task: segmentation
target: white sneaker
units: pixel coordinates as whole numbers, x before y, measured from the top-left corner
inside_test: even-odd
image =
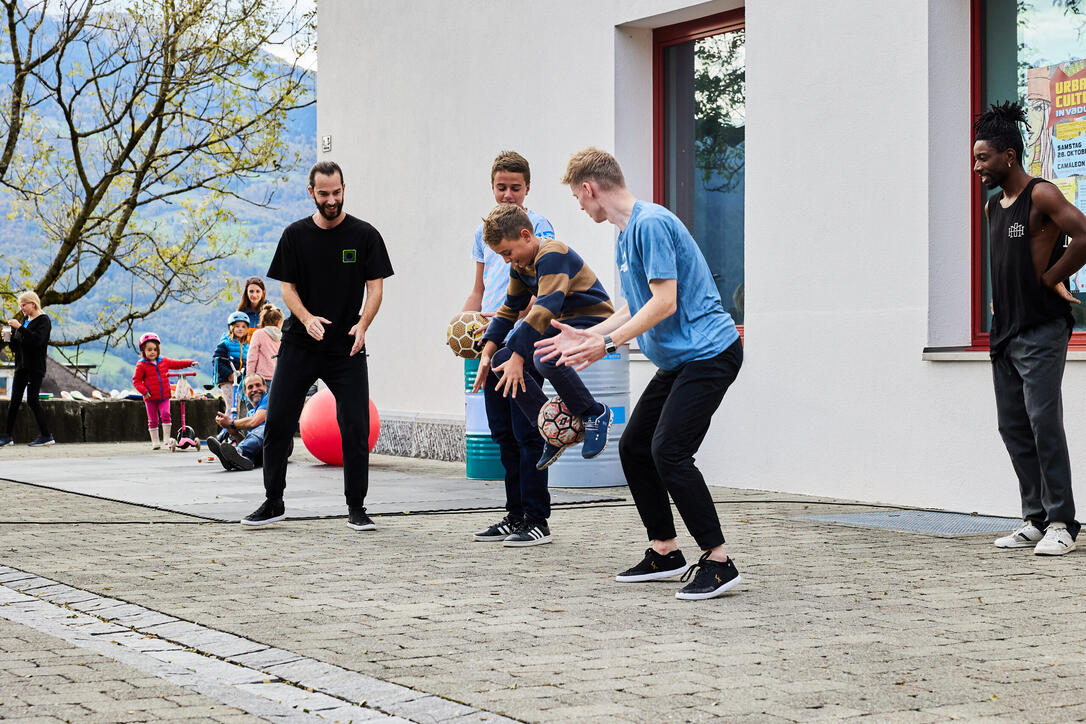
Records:
[[[1033,546],[1044,537],[1044,533],[1029,521],[1025,521],[1025,524],[1010,534],[999,538],[994,541],[994,546],[1002,548],[1021,548]]]
[[[1071,536],[1064,523],[1055,523],[1050,523],[1043,538],[1034,548],[1034,555],[1062,555],[1074,550],[1077,546],[1076,542]]]

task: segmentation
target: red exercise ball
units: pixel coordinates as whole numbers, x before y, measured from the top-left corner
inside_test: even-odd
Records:
[[[319,391],[305,404],[299,420],[302,440],[307,450],[315,457],[326,464],[339,466],[343,465],[342,440],[336,416],[336,400],[330,389],[325,388]],[[368,449],[372,451],[377,441],[380,430],[380,422],[377,410],[372,400],[369,400],[369,415],[370,427],[368,439]]]

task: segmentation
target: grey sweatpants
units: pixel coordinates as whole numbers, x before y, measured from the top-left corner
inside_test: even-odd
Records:
[[[1064,521],[1073,536],[1077,536],[1079,526],[1075,519],[1070,463],[1064,428],[1061,390],[1070,330],[1065,320],[1057,319],[1026,330],[1012,337],[1005,348],[992,361],[993,378],[999,431],[1006,446],[1019,481],[1023,519],[1031,521],[1043,530],[1050,521]]]

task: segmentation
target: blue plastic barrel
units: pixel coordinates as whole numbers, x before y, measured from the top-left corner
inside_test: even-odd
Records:
[[[505,474],[501,460],[499,447],[492,439],[486,412],[483,392],[471,393],[476,378],[480,359],[466,359],[464,364],[465,380],[465,443],[466,477],[470,479],[491,480],[504,480]]]
[[[559,487],[601,487],[626,485],[618,453],[618,442],[624,429],[628,414],[630,396],[629,389],[629,345],[623,345],[615,353],[606,356],[579,373],[583,382],[597,400],[610,406],[614,415],[607,446],[603,453],[589,461],[582,458],[580,445],[576,445],[567,450],[557,462],[549,468],[549,485]],[[548,381],[543,388],[548,397],[552,398],[557,394]]]

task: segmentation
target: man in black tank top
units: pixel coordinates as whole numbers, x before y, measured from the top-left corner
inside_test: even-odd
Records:
[[[1078,303],[1068,290],[1064,281],[1086,262],[1086,218],[1052,183],[1030,176],[1021,165],[1023,146],[1020,124],[1027,122],[1021,106],[1009,102],[989,109],[975,122],[974,171],[989,189],[1002,188],[984,206],[990,233],[990,259],[993,308],[990,345],[999,430],[1019,481],[1024,525],[994,542],[998,548],[1032,548],[1037,555],[1061,555],[1074,549],[1080,526],[1075,517],[1069,457],[1064,429],[1061,387],[1069,338],[1073,324],[1069,303]],[[1065,236],[1072,237],[1065,250]]]

